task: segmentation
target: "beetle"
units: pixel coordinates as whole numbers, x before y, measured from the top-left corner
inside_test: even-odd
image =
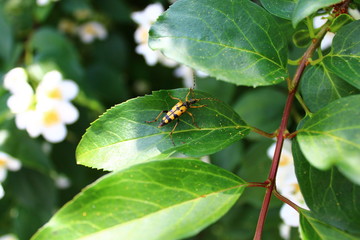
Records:
[[[184,113],[186,113],[191,116],[194,127],[195,126],[200,129],[200,128],[195,122],[193,114],[191,112],[187,111],[189,108],[200,108],[208,106],[206,105],[200,105],[196,106],[192,105],[202,100],[209,99],[215,100],[217,99],[209,98],[195,98],[189,99],[189,96],[191,92],[193,95],[193,89],[189,87],[189,91],[186,96],[184,101],[179,98],[174,97],[169,94],[170,98],[171,98],[179,101],[170,109],[172,110],[165,110],[161,111],[157,117],[152,121],[144,121],[147,123],[152,123],[158,121],[159,117],[164,113],[166,113],[166,114],[162,119],[158,126],[158,128],[162,127],[168,124],[174,120],[177,120],[169,135],[173,144],[174,146],[175,144],[173,140],[172,135],[176,128],[179,123],[179,117]]]

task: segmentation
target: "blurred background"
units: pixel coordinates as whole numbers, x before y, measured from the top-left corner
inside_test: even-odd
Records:
[[[217,98],[230,104],[249,124],[268,132],[276,130],[279,125],[287,92],[286,84],[263,88],[245,88],[219,81],[167,59],[159,53],[153,52],[147,47],[147,33],[151,24],[172,2],[167,1],[119,0],[98,1],[94,0],[0,0],[0,179],[0,239],[29,239],[56,211],[85,187],[107,172],[76,165],[75,153],[76,147],[82,136],[93,121],[107,109],[128,99],[147,94],[154,90],[193,87],[195,78],[195,88],[211,93]],[[250,181],[265,181],[271,162],[267,152],[273,141],[251,133],[245,140],[234,144],[223,151],[208,157],[210,162],[238,174],[244,179]],[[252,239],[264,193],[264,189],[247,189],[243,197],[225,217],[192,239]],[[281,202],[273,200],[265,228],[264,239],[280,239],[279,227],[281,223],[279,212]],[[294,111],[293,116],[294,121],[300,120],[301,113]],[[294,59],[300,54],[293,52]]]

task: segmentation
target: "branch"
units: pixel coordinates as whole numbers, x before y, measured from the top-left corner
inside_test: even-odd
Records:
[[[283,144],[285,137],[286,139],[287,126],[290,113],[294,98],[302,75],[305,69],[308,64],[308,59],[312,56],[314,52],[319,46],[323,38],[328,30],[329,22],[325,23],[321,29],[312,43],[303,55],[296,72],[293,78],[289,83],[289,90],[287,99],[278,133],[276,145],[272,163],[269,175],[267,180],[270,184],[267,189],[259,216],[256,230],[254,240],[260,240],[262,234],[263,228],[268,210],[272,194],[275,188],[275,181]]]

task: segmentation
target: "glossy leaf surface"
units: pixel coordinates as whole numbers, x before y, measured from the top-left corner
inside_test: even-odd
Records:
[[[324,58],[324,64],[332,71],[337,75],[345,80],[352,85],[360,89],[360,20],[348,24],[340,29],[335,36],[333,41],[331,53]]]
[[[324,64],[320,63],[320,64],[312,66],[307,67],[300,83],[301,87],[301,92],[304,100],[308,108],[313,112],[315,112],[324,107],[329,103],[337,99],[354,94],[358,94],[360,91],[330,71]]]
[[[290,20],[292,16],[293,12],[297,2],[297,0],[260,0],[265,9],[274,15],[282,18]]]
[[[334,167],[326,171],[319,170],[309,164],[306,160],[299,147],[298,143],[294,140],[292,148],[294,159],[296,175],[303,195],[307,205],[311,209],[313,216],[338,228],[358,236],[360,236],[360,230],[358,226],[360,225],[360,210],[356,206],[360,206],[360,186],[353,183],[346,178]]]
[[[109,174],[94,183],[78,195],[57,213],[32,239],[34,240],[49,239],[57,240],[62,239],[110,239],[114,238],[131,240],[146,239],[179,239],[193,235],[222,216],[232,206],[242,193],[245,182],[235,175],[221,168],[195,160],[174,159],[166,161],[156,161],[139,165],[122,171]]]
[[[158,129],[159,122],[149,123],[144,122],[154,120],[162,110],[170,110],[178,101],[171,98],[171,96],[183,99],[189,93],[189,89],[178,89],[169,91],[165,90],[154,92],[150,95],[129,100],[110,109],[90,126],[79,144],[76,152],[78,163],[95,168],[101,168],[107,170],[116,170],[156,158],[167,158],[176,151],[191,156],[201,156],[210,154],[221,150],[248,134],[249,128],[230,106],[216,99],[210,99],[200,100],[196,105],[206,104],[206,107],[189,109],[188,111],[192,113],[195,121],[199,128],[194,125],[190,116],[185,113],[179,117],[180,121],[172,135],[173,144],[169,135],[176,123],[176,120]],[[195,90],[195,98],[212,97],[205,93]]]
[[[357,240],[358,238],[333,226],[328,224],[313,217],[311,213],[305,210],[301,212],[300,219],[300,232],[302,239],[307,240]]]
[[[314,114],[311,118],[306,120],[296,136],[299,143],[300,147],[306,158],[312,165],[319,169],[325,170],[330,168],[334,165],[338,167],[340,171],[355,183],[360,184],[360,123],[360,95],[354,95],[337,100],[329,104]]]
[[[334,4],[339,3],[343,0],[315,0],[317,1],[309,0],[299,0],[294,10],[292,18],[293,26],[295,26],[301,21],[305,18],[316,12],[318,10],[325,7],[329,7]]]
[[[149,45],[155,50],[160,50],[168,57],[199,70],[219,79],[239,85],[254,86],[275,84],[284,80],[287,76],[286,64],[287,54],[287,45],[283,35],[277,23],[272,16],[259,6],[247,0],[222,1],[212,0],[182,0],[176,2],[162,15],[158,19],[150,31]]]

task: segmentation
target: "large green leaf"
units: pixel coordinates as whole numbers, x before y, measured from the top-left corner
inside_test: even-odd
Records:
[[[297,141],[293,141],[292,151],[293,151],[296,175],[303,195],[307,205],[311,210],[313,215],[317,217],[318,219],[326,222],[338,228],[351,233],[360,237],[360,209],[356,206],[360,206],[360,187],[351,182],[347,179],[334,167],[326,171],[319,170],[311,166],[306,160],[304,156],[301,152]]]
[[[216,99],[199,100],[199,105],[206,103],[206,107],[190,109],[199,128],[192,123],[192,118],[186,113],[179,117],[180,121],[172,136],[173,144],[169,135],[174,127],[176,120],[158,129],[158,122],[152,123],[144,123],[154,119],[163,110],[169,110],[178,102],[168,95],[184,99],[190,89],[178,89],[176,90],[165,90],[154,92],[150,95],[129,100],[110,109],[91,125],[83,137],[77,148],[76,154],[78,163],[88,166],[108,170],[116,170],[156,158],[166,158],[175,152],[179,152],[191,156],[201,156],[210,154],[221,150],[248,134],[249,128],[230,106]],[[212,97],[203,92],[195,91],[195,98]]]
[[[360,239],[352,235],[322,221],[312,216],[312,214],[306,210],[302,210],[300,217],[300,232],[302,239],[307,240],[355,240]]]
[[[243,192],[245,182],[235,175],[221,168],[195,160],[183,160],[175,159],[166,161],[157,161],[138,165],[128,169],[110,174],[102,178],[90,186],[77,196],[64,207],[32,238],[33,240],[50,239],[54,240],[61,239],[123,239],[130,240],[147,239],[178,239],[190,236],[195,234],[225,214]]]
[[[201,70],[219,79],[240,85],[254,86],[275,84],[284,80],[287,76],[286,64],[287,54],[287,44],[277,23],[272,16],[259,6],[247,0],[220,1],[216,0],[179,0],[174,3],[164,14],[160,16],[151,29],[149,43],[151,48],[162,51],[168,57],[197,69]]]
[[[274,15],[282,18],[290,20],[292,17],[293,12],[298,0],[260,0],[260,1],[266,10],[267,10]]]
[[[331,103],[314,114],[312,118],[306,120],[297,135],[300,147],[306,158],[312,165],[319,169],[325,170],[336,165],[342,173],[354,182],[360,185],[360,123],[360,95],[355,95],[342,98]]]
[[[350,95],[359,93],[359,90],[358,90],[331,72],[326,67],[323,63],[308,67],[303,75],[301,82],[301,92],[307,106],[313,113],[317,111],[331,102],[337,99]]]
[[[337,75],[345,80],[352,85],[360,89],[360,20],[358,20],[346,25],[339,30],[335,36],[333,41],[331,53],[326,56],[323,61],[326,66]]]
[[[318,10],[325,7],[328,7],[334,4],[342,2],[342,0],[315,0],[317,1],[311,0],[298,0],[298,2],[294,10],[292,18],[293,26],[295,27],[300,21],[314,13]]]

